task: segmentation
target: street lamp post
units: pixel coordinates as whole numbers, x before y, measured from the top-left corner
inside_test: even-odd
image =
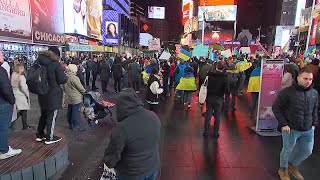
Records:
[[[204,45],[204,41],[205,27],[205,16],[206,4],[206,0],[204,0],[203,13],[202,29],[202,45]]]

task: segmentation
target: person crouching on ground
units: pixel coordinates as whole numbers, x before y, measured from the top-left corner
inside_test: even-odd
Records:
[[[305,68],[298,73],[297,81],[299,82],[293,84],[293,85],[282,90],[279,94],[272,107],[273,112],[278,121],[278,129],[282,131],[283,147],[280,156],[280,168],[278,172],[281,180],[289,180],[290,178],[288,171],[297,179],[302,180],[304,179],[298,170],[298,166],[312,154],[314,143],[314,133],[318,118],[318,92],[313,87],[312,83],[313,79],[313,75],[311,69]]]
[[[192,67],[188,66],[184,69],[184,73],[182,78],[181,78],[179,83],[176,89],[180,91],[183,91],[183,100],[184,106],[188,105],[188,108],[191,108],[192,95],[192,91],[193,92],[197,90],[197,88],[194,75],[194,71]]]
[[[116,126],[112,131],[109,146],[106,148],[103,160],[106,165],[110,168],[115,168],[117,176],[116,180],[134,180],[132,179],[141,180],[155,180],[157,176],[160,166],[159,151],[159,147],[161,123],[157,115],[154,113],[145,109],[142,102],[139,99],[137,95],[132,88],[129,88],[120,93],[117,102],[117,108],[116,113],[118,122]]]
[[[159,70],[155,67],[153,67],[152,70],[152,72],[149,78],[147,85],[146,100],[149,105],[149,110],[150,110],[156,113],[158,112],[158,107],[160,99],[159,100],[159,95],[163,93],[163,88],[160,88],[160,81],[158,77],[155,76],[159,73]]]
[[[27,113],[29,109],[30,111],[30,98],[29,91],[28,87],[26,83],[26,79],[24,75],[25,72],[24,67],[22,64],[16,64],[14,67],[14,71],[11,77],[11,83],[15,97],[16,101],[17,118],[21,117],[22,121],[22,125],[23,130],[30,129],[34,127],[29,126],[27,122]],[[15,129],[15,125],[16,121],[13,121],[11,127],[14,131]]]
[[[67,117],[69,125],[69,128],[75,130],[85,130],[85,128],[79,125],[78,121],[79,117],[79,113],[80,105],[81,104],[83,95],[86,91],[77,75],[77,70],[78,72],[77,66],[73,64],[69,64],[67,68],[67,75],[68,79],[67,83],[63,85],[65,94],[66,94],[66,101],[68,105]]]

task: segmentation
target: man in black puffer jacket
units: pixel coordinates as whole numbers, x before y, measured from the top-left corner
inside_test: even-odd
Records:
[[[45,144],[50,144],[58,142],[61,140],[61,137],[53,136],[55,123],[57,117],[58,111],[62,106],[62,102],[63,94],[62,90],[60,86],[61,84],[65,84],[67,81],[67,77],[59,61],[60,59],[60,50],[56,47],[49,47],[49,50],[40,52],[38,54],[38,59],[39,63],[47,68],[47,75],[49,86],[49,91],[47,94],[38,96],[39,105],[41,110],[41,115],[40,117],[37,132],[38,130],[36,141],[41,142],[45,140]],[[45,135],[44,131],[46,128],[47,135]]]
[[[283,147],[280,156],[280,168],[278,172],[281,180],[290,179],[288,171],[295,177],[298,179],[304,179],[298,170],[297,166],[310,156],[312,153],[314,142],[314,132],[318,117],[318,92],[312,87],[313,75],[311,69],[302,69],[297,77],[298,83],[282,90],[274,103],[272,109],[275,116],[278,120],[279,128],[281,128],[283,141]]]

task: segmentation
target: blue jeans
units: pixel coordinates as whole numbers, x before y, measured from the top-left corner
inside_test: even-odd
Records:
[[[78,104],[68,104],[68,108],[67,115],[68,122],[71,127],[72,124],[72,127],[77,127],[78,125],[79,111],[80,107],[80,103]]]
[[[9,128],[11,125],[12,116],[13,110],[13,105],[9,104],[0,104],[0,153],[7,153],[9,149],[8,142],[8,138]]]
[[[288,163],[289,161],[292,165],[297,166],[311,155],[313,150],[314,142],[314,131],[315,130],[311,129],[308,131],[298,131],[291,129],[291,130],[290,134],[286,134],[288,133],[282,131],[283,145],[282,152],[281,150],[280,157],[280,167],[283,168],[288,168]]]
[[[182,93],[184,93],[183,97],[184,95],[184,103],[186,103],[191,104],[192,98],[192,91],[185,91]]]
[[[153,171],[151,174],[143,178],[139,179],[140,180],[156,180],[156,179],[158,172],[159,171]],[[124,180],[131,179],[125,176],[117,175],[116,179],[119,180]]]

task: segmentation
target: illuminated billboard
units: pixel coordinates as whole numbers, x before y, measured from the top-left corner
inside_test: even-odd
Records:
[[[190,16],[190,3],[189,3],[183,6],[183,14],[182,23],[184,26],[185,22],[187,22],[189,20]]]
[[[165,7],[149,6],[148,9],[148,18],[153,19],[165,19]]]
[[[295,20],[295,22],[294,26],[297,26],[295,27],[299,26],[300,22],[301,14],[303,9],[305,9],[306,4],[306,0],[298,0],[297,5]]]
[[[206,21],[236,21],[237,13],[237,6],[235,5],[226,5],[224,6],[203,6],[199,7],[198,15],[199,21],[203,21],[203,12],[205,12]]]
[[[290,39],[290,37],[294,28],[294,26],[277,26],[276,28],[275,45],[276,46],[282,46],[280,47],[284,48],[286,44],[287,44]]]
[[[200,6],[203,6],[205,1],[205,5],[207,6],[211,6],[226,5],[233,5],[235,4],[235,0],[200,0]]]

